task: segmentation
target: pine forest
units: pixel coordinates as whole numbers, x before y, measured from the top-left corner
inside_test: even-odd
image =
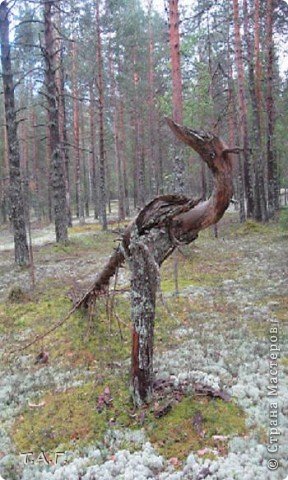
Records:
[[[256,480],[288,480],[288,401],[288,155],[288,0],[5,0],[0,2],[1,93],[0,98],[0,480]]]

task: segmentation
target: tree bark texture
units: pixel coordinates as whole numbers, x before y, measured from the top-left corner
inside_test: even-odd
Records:
[[[98,169],[96,151],[96,146],[95,123],[95,106],[94,83],[90,81],[89,88],[89,107],[90,139],[91,145],[90,149],[91,151],[90,160],[91,182],[91,198],[93,206],[94,214],[94,218],[97,219],[99,215],[99,211],[98,207],[99,203],[99,197],[97,177]]]
[[[124,121],[124,102],[123,98],[120,99],[119,114],[119,136],[120,148],[123,155],[122,159],[123,171],[123,180],[124,196],[125,214],[128,218],[130,215],[130,209],[129,196],[128,181],[127,168],[126,145],[126,135]]]
[[[59,42],[59,51],[58,55],[59,61],[59,68],[56,73],[57,88],[59,92],[59,133],[60,137],[61,147],[62,162],[64,166],[65,181],[66,189],[67,217],[68,226],[72,227],[71,195],[70,180],[70,174],[69,169],[70,161],[68,147],[67,122],[66,102],[65,95],[65,73],[63,59],[63,48],[61,48],[61,42]],[[60,22],[60,17],[57,25],[59,31],[61,26]]]
[[[179,243],[189,244],[197,238],[199,231],[215,223],[221,218],[228,206],[233,193],[231,152],[221,139],[211,134],[182,127],[168,118],[167,122],[178,138],[191,147],[198,153],[211,170],[214,178],[214,189],[210,198],[203,202],[178,195],[164,195],[157,197],[145,206],[125,230],[121,244],[114,252],[104,268],[99,274],[92,286],[78,303],[78,307],[93,304],[99,293],[105,291],[108,287],[110,279],[127,259],[131,273],[131,314],[133,323],[132,330],[132,377],[131,384],[134,403],[138,406],[151,400],[153,373],[153,335],[155,311],[155,303],[158,281],[158,270],[162,263],[174,250]]]
[[[181,124],[183,121],[183,108],[182,85],[181,65],[180,48],[180,39],[179,26],[180,24],[179,17],[178,0],[169,0],[169,31],[170,51],[172,71],[172,106],[173,110],[172,114],[173,120],[177,123]]]
[[[97,58],[98,84],[98,92],[99,114],[99,183],[100,195],[99,202],[100,218],[102,225],[102,230],[107,230],[107,222],[106,205],[107,201],[106,186],[106,175],[105,152],[104,129],[104,93],[103,70],[102,45],[101,33],[100,16],[100,0],[96,2],[96,18],[97,40],[97,50],[96,54]]]
[[[154,77],[155,73],[154,56],[154,37],[152,21],[152,12],[153,0],[150,0],[148,7],[148,14],[149,18],[148,23],[149,47],[148,54],[148,85],[149,89],[148,104],[149,133],[149,147],[148,151],[149,155],[149,162],[151,170],[150,183],[150,196],[152,197],[159,193],[159,177],[157,161],[156,146],[156,140],[155,135],[157,130],[156,128],[155,95],[155,82]]]
[[[8,17],[9,13],[8,2],[3,1],[0,6],[0,24],[1,46],[1,57],[2,73],[4,92],[5,114],[8,149],[9,167],[9,177],[10,181],[9,190],[9,212],[13,228],[15,261],[19,265],[27,265],[29,262],[29,253],[27,239],[25,220],[25,211],[24,200],[21,182],[19,141],[17,134],[17,122],[15,106],[14,87],[10,50],[9,31],[9,21]]]
[[[261,74],[259,35],[260,24],[259,23],[259,0],[255,0],[254,27],[254,56],[253,53],[253,42],[251,28],[249,24],[249,13],[247,0],[243,0],[244,26],[244,36],[246,41],[248,66],[249,90],[251,101],[253,121],[252,135],[253,141],[253,149],[255,176],[254,183],[254,207],[253,216],[256,220],[265,222],[267,218],[266,200],[264,178],[264,160],[262,148],[261,107],[262,109]]]
[[[50,145],[52,156],[52,175],[55,224],[56,242],[65,243],[68,239],[67,217],[66,198],[66,190],[64,168],[61,153],[61,145],[59,131],[59,92],[57,91],[56,72],[59,66],[56,61],[57,57],[57,51],[55,51],[55,44],[54,31],[52,19],[52,9],[55,5],[55,1],[43,0],[44,8],[44,34],[45,44],[43,50],[45,65],[45,78],[46,96],[48,107],[48,121],[50,136]]]
[[[267,0],[266,3],[266,67],[266,75],[267,79],[266,92],[267,128],[267,143],[266,147],[267,151],[268,188],[268,205],[269,215],[272,219],[279,208],[279,192],[277,176],[277,165],[275,151],[275,106],[273,90],[274,62],[273,28],[273,18],[275,6],[274,0]]]
[[[152,400],[153,372],[153,347],[156,298],[159,276],[159,268],[155,259],[146,242],[146,237],[143,242],[136,227],[131,231],[128,259],[131,275],[131,318],[133,327],[132,336],[132,352],[131,367],[132,369],[131,382],[132,395],[135,405],[139,406],[144,402],[148,403]]]
[[[80,140],[79,112],[79,92],[77,78],[77,60],[76,41],[72,41],[72,85],[73,107],[73,128],[74,150],[75,180],[76,215],[79,220],[80,224],[84,225],[84,209],[83,192],[83,188],[81,170]]]
[[[111,102],[114,113],[113,118],[114,136],[115,154],[115,158],[117,177],[118,203],[118,220],[120,221],[125,219],[125,208],[124,189],[123,166],[123,145],[121,141],[120,130],[120,104],[119,93],[117,90],[117,85],[115,77],[112,53],[109,45],[109,72],[111,80],[112,88],[112,97]]]
[[[180,42],[180,36],[179,27],[180,23],[179,16],[178,0],[169,0],[169,32],[170,52],[172,72],[172,117],[175,122],[181,124],[183,123],[183,93],[181,67]],[[173,168],[174,186],[174,191],[180,194],[183,194],[185,190],[185,166],[182,153],[178,145],[175,146],[179,153],[175,155]]]
[[[233,0],[234,39],[237,72],[238,92],[239,114],[239,125],[243,142],[244,172],[245,190],[247,206],[247,216],[252,218],[254,211],[253,184],[253,172],[249,149],[248,113],[247,112],[247,102],[245,92],[245,78],[243,58],[242,39],[240,29],[239,6],[238,0]]]

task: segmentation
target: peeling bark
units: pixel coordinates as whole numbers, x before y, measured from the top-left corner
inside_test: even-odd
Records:
[[[143,241],[135,224],[134,226],[130,241],[128,256],[129,265],[131,273],[131,309],[132,331],[131,387],[133,400],[135,405],[140,406],[143,402],[148,403],[152,400],[153,371],[153,348],[156,296],[159,278],[159,268],[152,253],[146,243],[146,236]]]

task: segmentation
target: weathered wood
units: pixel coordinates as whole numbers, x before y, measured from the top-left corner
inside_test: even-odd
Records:
[[[152,398],[153,372],[153,349],[156,296],[159,278],[159,268],[152,251],[150,252],[146,242],[146,237],[141,237],[136,225],[134,225],[130,241],[128,256],[128,260],[131,273],[131,309],[132,331],[131,387],[133,400],[135,405],[139,406],[144,402],[149,403]]]
[[[103,290],[107,289],[110,279],[126,259],[131,272],[131,298],[132,336],[132,356],[131,383],[133,400],[136,406],[151,400],[153,379],[153,338],[156,296],[159,276],[159,268],[163,262],[173,251],[179,242],[188,244],[196,239],[199,231],[215,223],[221,218],[228,206],[232,195],[232,168],[231,153],[237,153],[239,149],[228,149],[227,145],[219,138],[209,133],[197,131],[183,127],[168,119],[167,122],[178,138],[198,152],[213,173],[214,181],[214,189],[211,197],[206,201],[195,200],[179,195],[164,195],[157,197],[144,207],[126,229],[124,233],[122,243],[110,258],[105,267],[97,277],[93,285],[77,304],[88,307]]]

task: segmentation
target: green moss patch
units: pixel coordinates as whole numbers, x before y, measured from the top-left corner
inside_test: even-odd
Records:
[[[116,234],[112,232],[103,232],[99,230],[98,225],[87,225],[87,233],[81,231],[82,227],[75,227],[75,232],[70,237],[69,241],[64,244],[50,243],[37,249],[35,259],[35,263],[36,263],[44,259],[51,260],[67,259],[73,257],[81,257],[86,253],[91,251],[97,255],[110,255],[115,245]]]
[[[18,451],[53,451],[58,448],[65,449],[71,449],[76,444],[81,447],[92,442],[102,444],[107,429],[136,428],[144,428],[149,439],[158,451],[167,458],[176,457],[181,461],[192,451],[196,451],[205,447],[216,448],[225,454],[229,436],[246,434],[245,417],[242,411],[233,403],[226,403],[218,399],[209,400],[205,398],[186,397],[180,402],[174,404],[171,411],[162,418],[155,418],[153,408],[146,410],[144,415],[136,415],[130,402],[127,376],[107,377],[104,382],[89,383],[81,387],[55,394],[51,393],[43,397],[39,407],[27,408],[15,422],[12,434]],[[105,387],[109,386],[111,394],[111,403],[99,411],[99,398]],[[201,432],[196,429],[193,423],[196,414],[200,414],[202,418]],[[220,440],[212,437],[216,435],[225,437]]]
[[[171,411],[165,417],[152,421],[147,430],[149,434],[150,439],[161,454],[167,458],[176,457],[182,460],[192,451],[196,451],[205,447],[215,448],[219,448],[219,440],[213,438],[213,436],[225,436],[242,435],[246,433],[245,420],[245,416],[242,410],[233,403],[226,403],[219,399],[208,400],[207,398],[186,397],[179,403],[175,404]],[[195,428],[193,423],[196,414],[200,414],[203,420],[199,429]],[[227,447],[227,441],[220,440],[221,448]]]
[[[36,292],[33,299],[31,298],[24,303],[12,303],[8,300],[4,303],[0,305],[0,318],[6,318],[6,325],[10,331],[18,331],[23,329],[32,327],[36,329],[35,332],[40,333],[42,325],[47,329],[51,324],[53,322],[65,315],[71,307],[71,303],[68,298],[64,294],[60,295],[58,290],[51,289],[42,294]]]
[[[127,426],[131,421],[129,414],[129,392],[124,380],[119,377],[117,381],[107,378],[105,384],[98,385],[93,383],[89,383],[79,388],[71,389],[61,393],[50,393],[42,398],[38,404],[43,406],[29,408],[29,405],[15,423],[12,434],[16,447],[20,451],[54,451],[58,448],[65,449],[70,449],[77,444],[78,447],[89,443],[103,442],[105,432],[109,428],[119,428]],[[97,410],[98,397],[103,391],[105,385],[109,385],[112,400],[108,407],[104,407],[102,411]]]
[[[218,242],[218,240],[209,240],[210,249],[197,249],[192,245],[184,248],[184,256],[178,253],[178,280],[179,290],[189,287],[198,286],[206,287],[215,286],[220,286],[225,279],[231,279],[236,278],[239,274],[239,268],[241,260],[241,255],[239,252],[235,253],[227,252],[220,252],[215,249],[214,242]],[[164,293],[175,291],[174,268],[174,259],[172,255],[164,264],[161,269],[161,288]]]

